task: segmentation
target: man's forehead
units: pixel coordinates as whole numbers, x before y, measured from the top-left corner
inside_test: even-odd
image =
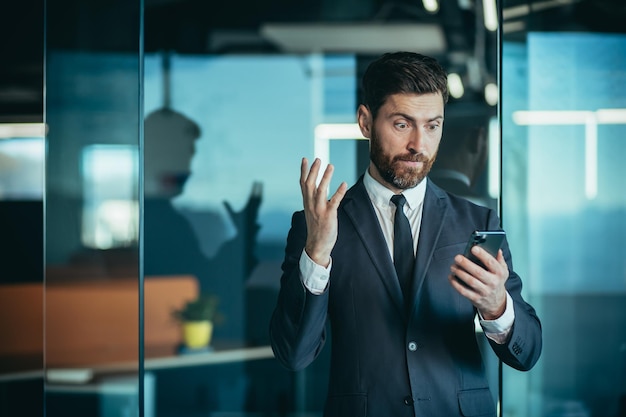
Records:
[[[444,103],[441,93],[413,94],[400,93],[388,96],[381,109],[390,114],[397,113],[410,115],[415,114],[425,115],[426,112],[429,118],[443,118],[444,110]]]

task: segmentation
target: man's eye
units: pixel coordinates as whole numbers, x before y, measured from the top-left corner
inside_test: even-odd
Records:
[[[438,129],[439,127],[439,125],[435,124],[431,125],[428,125],[428,129],[433,131]]]
[[[398,122],[400,123],[396,123],[396,127],[400,129],[406,129],[408,126],[408,124],[403,122]]]

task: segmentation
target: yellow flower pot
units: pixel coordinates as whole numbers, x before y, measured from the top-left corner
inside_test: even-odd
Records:
[[[210,345],[213,328],[213,322],[206,320],[208,321],[191,321],[182,323],[183,329],[183,340],[186,347],[191,349],[202,348]]]

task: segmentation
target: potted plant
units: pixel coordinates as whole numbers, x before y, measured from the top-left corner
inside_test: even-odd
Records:
[[[182,323],[182,333],[184,345],[189,349],[202,349],[210,346],[215,321],[218,316],[217,306],[218,304],[218,298],[212,295],[201,295],[196,298],[185,303],[183,307],[174,311],[173,314],[176,319]]]

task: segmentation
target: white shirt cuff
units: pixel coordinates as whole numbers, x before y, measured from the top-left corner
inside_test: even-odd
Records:
[[[308,255],[304,249],[299,262],[300,278],[306,289],[315,295],[320,295],[325,291],[328,285],[331,267],[332,265],[332,257],[328,266],[329,267],[324,267],[314,262]]]
[[[505,311],[502,316],[495,320],[484,320],[479,312],[479,322],[486,336],[492,340],[499,344],[505,343],[512,328],[515,316],[514,311],[513,302],[508,292],[506,294],[506,304]]]

